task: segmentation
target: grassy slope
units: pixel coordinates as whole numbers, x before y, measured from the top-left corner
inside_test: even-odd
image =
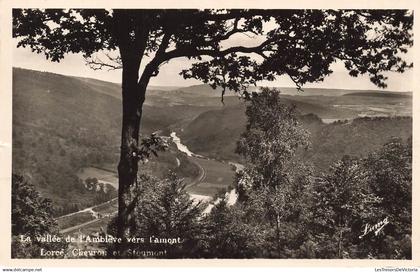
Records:
[[[233,167],[226,163],[223,163],[218,161],[199,158],[192,158],[205,170],[205,175],[202,181],[188,188],[187,191],[191,193],[196,194],[204,195],[213,197],[214,196],[221,191],[225,191],[229,188],[234,186],[233,182],[234,180],[235,172],[233,169]]]

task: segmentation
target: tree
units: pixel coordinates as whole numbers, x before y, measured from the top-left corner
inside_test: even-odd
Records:
[[[232,206],[228,206],[226,201],[223,199],[214,206],[209,214],[205,218],[206,229],[204,243],[202,251],[204,252],[204,257],[209,258],[262,258],[266,256],[266,252],[265,229],[261,229],[261,224],[255,220],[246,220],[246,210],[238,203]]]
[[[341,258],[345,257],[358,258],[398,259],[411,258],[411,168],[412,154],[411,139],[406,143],[398,138],[393,138],[381,148],[361,159],[345,157],[331,166],[329,173],[322,175],[314,184],[314,193],[311,199],[313,225],[311,229],[316,250],[317,256],[323,258]],[[380,222],[388,222],[376,233]]]
[[[285,246],[292,246],[292,240],[296,238],[290,232],[286,234],[288,227],[297,228],[293,223],[299,219],[304,210],[303,201],[311,175],[311,169],[303,165],[295,158],[297,150],[308,146],[308,132],[304,130],[298,121],[295,107],[282,103],[279,91],[274,89],[262,88],[260,93],[254,93],[246,110],[248,121],[246,129],[237,144],[237,152],[245,157],[246,163],[244,170],[238,173],[236,187],[240,200],[248,214],[248,218],[259,218],[255,221],[260,222],[262,228],[267,230],[267,245],[275,245],[268,253],[270,257],[288,257],[285,253]],[[268,226],[263,225],[268,221]]]
[[[58,226],[56,222],[53,218],[53,209],[51,200],[40,197],[39,193],[35,190],[33,185],[26,182],[21,175],[12,174],[12,235],[12,257],[16,258],[39,257],[43,257],[41,254],[41,249],[46,251],[49,250],[63,251],[62,258],[68,245],[64,241],[63,236],[60,243],[38,241],[37,237],[41,237],[47,235],[55,235],[60,236],[58,230]]]
[[[386,238],[376,239],[374,237],[369,237],[371,254],[379,258],[394,259],[400,259],[402,258],[411,259],[412,215],[411,205],[412,203],[412,147],[411,138],[406,142],[399,138],[393,138],[388,142],[378,151],[369,155],[363,160],[369,179],[372,192],[382,199],[377,216],[379,219],[388,218],[389,224],[384,231]]]
[[[248,119],[246,130],[242,135],[238,142],[236,152],[244,156],[248,163],[247,172],[249,171],[252,178],[251,184],[246,184],[245,180],[238,184],[238,192],[245,191],[245,187],[255,189],[266,186],[272,188],[285,183],[292,179],[293,171],[299,166],[294,158],[298,148],[309,146],[308,137],[308,133],[300,124],[297,119],[296,107],[292,106],[288,106],[282,103],[279,91],[274,89],[262,88],[260,93],[254,93],[246,112]]]
[[[185,258],[200,257],[202,249],[201,243],[204,230],[204,225],[202,221],[202,214],[205,207],[201,202],[195,202],[185,190],[185,185],[182,179],[178,178],[175,173],[169,172],[165,179],[158,179],[151,176],[142,175],[139,179],[143,181],[136,191],[132,192],[136,199],[133,219],[130,223],[133,237],[145,237],[145,243],[133,243],[127,246],[127,250],[148,251],[166,251],[166,254],[161,257],[166,258]],[[154,243],[150,242],[149,238],[156,239],[166,239],[177,240],[173,243]],[[117,222],[112,222],[109,227],[111,234],[115,234],[115,229],[114,224]],[[135,258],[140,256],[132,255]]]
[[[41,53],[53,61],[60,61],[68,53],[82,53],[93,69],[107,68],[112,69],[122,68],[122,108],[123,113],[120,162],[118,167],[119,179],[119,237],[126,237],[130,234],[129,224],[133,199],[129,191],[136,182],[138,167],[139,130],[147,86],[151,78],[158,75],[160,66],[175,58],[184,57],[197,61],[188,69],[181,72],[184,77],[198,79],[214,87],[218,86],[235,91],[245,90],[248,85],[264,79],[274,80],[276,76],[288,75],[299,88],[305,83],[321,81],[332,72],[330,65],[338,60],[343,61],[351,76],[368,74],[372,82],[381,87],[386,86],[384,72],[389,71],[403,72],[412,65],[403,60],[401,56],[412,44],[413,12],[404,10],[194,10],[150,10],[46,9],[13,9],[13,37],[19,38],[18,46],[27,46],[37,53]],[[257,45],[233,44],[233,37],[243,35],[254,35]],[[102,62],[94,53],[104,51],[111,62]],[[108,51],[119,51],[118,57],[113,57]],[[148,60],[147,64],[139,71],[142,64]]]
[[[313,229],[315,239],[318,243],[318,257],[323,258],[340,258],[351,257],[355,258],[368,257],[358,255],[357,246],[360,242],[359,236],[365,223],[377,218],[378,208],[381,198],[374,194],[370,188],[368,176],[362,164],[359,160],[346,156],[331,166],[329,172],[317,180],[314,187],[313,201],[312,205]]]
[[[180,238],[181,243],[177,243],[170,246],[166,245],[155,245],[152,248],[168,249],[168,255],[164,258],[173,258],[200,257],[199,247],[200,239],[197,238],[202,235],[203,229],[203,225],[201,221],[201,216],[205,206],[201,202],[196,203],[185,190],[186,184],[171,171],[165,179],[152,186],[154,192],[148,195],[152,197],[147,197],[142,201],[138,203],[138,211],[135,222],[138,227],[137,234],[147,237],[153,236],[158,237]]]

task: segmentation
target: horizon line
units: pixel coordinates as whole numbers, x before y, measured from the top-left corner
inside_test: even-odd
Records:
[[[108,81],[106,80],[90,77],[76,76],[78,75],[63,74],[47,71],[38,70],[22,67],[12,65],[12,69],[20,69],[39,72],[43,73],[47,73],[64,76],[77,78],[82,79],[89,79],[109,83],[121,85],[121,82]],[[301,88],[304,92],[305,89],[332,90],[348,90],[346,91],[357,90],[369,91],[380,92],[391,92],[408,93],[412,93],[412,90],[408,90],[402,91],[379,89],[363,89],[357,88],[359,89],[345,88],[336,88],[314,87],[306,87],[302,86]],[[196,86],[210,85],[205,83],[200,84],[186,85],[148,85],[151,87],[167,87],[165,88],[174,87],[178,89],[181,88],[186,88]],[[250,85],[250,87],[261,87],[278,88],[282,88],[297,89],[297,87],[283,86],[270,87],[268,86],[258,86]]]

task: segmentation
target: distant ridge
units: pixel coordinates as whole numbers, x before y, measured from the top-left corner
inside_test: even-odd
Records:
[[[359,96],[376,97],[380,97],[399,98],[406,98],[412,96],[412,93],[410,92],[396,92],[386,91],[382,91],[380,92],[366,92],[354,93],[344,94],[344,96]]]
[[[344,89],[322,88],[303,88],[303,91],[299,91],[295,88],[287,87],[279,87],[280,92],[283,94],[288,95],[311,96],[317,96],[321,95],[326,96],[341,96],[349,94],[354,94],[356,95],[360,93],[379,94],[385,93],[389,93],[404,94],[408,95],[412,92],[398,92],[386,90],[382,90],[350,89]]]
[[[293,87],[276,87],[283,95],[316,96],[340,96],[350,94],[358,94],[362,93],[363,96],[375,96],[375,94],[382,96],[386,96],[386,94],[394,94],[403,96],[411,95],[413,92],[399,92],[383,90],[368,90],[344,89],[322,88],[303,88],[303,91],[299,91]],[[184,87],[176,86],[157,86],[149,85],[147,90],[164,91],[173,94],[180,94],[184,96],[213,97],[220,97],[221,95],[222,88],[219,87],[214,90],[209,84],[198,84]],[[13,70],[18,70],[27,71],[31,73],[42,73],[46,75],[50,75],[56,77],[66,77],[75,79],[88,84],[92,87],[98,87],[94,90],[115,97],[120,98],[121,94],[121,84],[92,78],[71,76],[48,72],[22,68],[14,67]],[[232,96],[236,95],[234,92],[227,90],[224,96]],[[254,91],[261,87],[250,86],[248,91]]]
[[[383,94],[401,94],[405,97],[411,94],[411,92],[399,92],[384,90],[370,90],[362,89],[358,90],[348,89],[318,88],[305,88],[304,87],[302,91],[298,91],[297,88],[291,87],[274,87],[279,90],[281,94],[285,95],[296,96],[340,96],[350,94],[357,94],[361,93],[366,94],[372,94],[373,97],[376,94],[380,95]],[[171,91],[171,93],[176,93],[184,95],[198,96],[213,97],[220,97],[221,95],[222,88],[218,87],[219,88],[213,89],[210,85],[204,84],[199,84],[186,87],[182,87]],[[233,91],[227,90],[224,96],[232,96],[236,95]],[[261,87],[251,86],[247,91],[255,91]]]
[[[116,91],[117,91],[120,96],[121,90],[121,85],[122,84],[113,82],[97,79],[92,78],[84,77],[73,76],[60,74],[46,71],[43,71],[18,67],[13,67],[13,71],[25,71],[34,75],[38,73],[39,75],[42,74],[53,76],[62,77],[64,77],[76,79],[82,82],[87,83],[90,85],[101,87],[104,87],[108,89],[111,87],[115,90],[114,91],[110,93],[105,93],[109,95]],[[158,90],[165,91],[174,90],[182,87],[178,86],[158,86],[150,85],[149,84],[148,89],[153,90]]]

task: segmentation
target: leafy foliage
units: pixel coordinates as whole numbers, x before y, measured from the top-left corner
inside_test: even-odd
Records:
[[[44,237],[47,235],[56,235],[60,237],[57,224],[52,215],[53,210],[51,200],[40,197],[39,193],[34,188],[34,186],[26,182],[22,176],[13,174],[12,179],[12,257],[17,258],[28,258],[42,257],[41,253],[41,249],[46,250],[65,250],[67,246],[62,237],[62,242],[58,243],[54,242],[46,242],[38,241],[38,237]]]
[[[218,250],[212,251],[215,256],[236,258],[253,257],[263,257],[280,258],[294,255],[298,251],[303,232],[299,232],[299,219],[304,218],[306,212],[302,200],[306,195],[310,174],[310,170],[293,159],[297,149],[306,144],[307,134],[299,125],[293,108],[281,103],[279,93],[275,90],[264,89],[258,94],[254,94],[247,108],[248,124],[247,129],[238,143],[238,151],[247,158],[247,163],[243,171],[238,172],[236,189],[239,195],[239,202],[233,207],[228,207],[223,201],[215,206],[207,219],[210,227],[209,243]]]
[[[247,109],[248,123],[247,129],[238,144],[238,150],[247,156],[247,163],[244,170],[237,174],[237,189],[240,201],[233,206],[228,206],[223,201],[215,206],[207,219],[210,229],[208,240],[210,247],[216,247],[216,251],[208,251],[210,256],[238,258],[250,257],[284,258],[377,258],[398,259],[411,258],[411,143],[405,144],[399,139],[394,139],[384,145],[380,150],[362,158],[346,156],[333,164],[327,172],[314,176],[310,168],[296,160],[296,152],[300,146],[306,142],[305,131],[300,128],[295,115],[286,105],[277,103],[279,99],[278,93],[272,90],[263,90],[260,94],[253,97]],[[384,220],[387,222],[382,229],[377,229]]]
[[[136,197],[136,206],[133,212],[135,218],[131,223],[132,233],[133,237],[143,237],[146,239],[144,244],[128,244],[129,250],[148,250],[161,251],[166,250],[168,253],[161,257],[168,258],[176,258],[195,257],[200,256],[201,238],[204,232],[204,226],[201,220],[201,216],[205,207],[202,203],[193,201],[185,190],[185,185],[182,180],[177,177],[175,173],[170,172],[165,179],[157,179],[150,176],[141,176],[139,186],[133,193]],[[150,237],[156,238],[173,239],[181,238],[178,242],[173,244],[163,243],[150,243]],[[115,221],[109,225],[108,230],[110,234],[115,235],[116,231]]]
[[[244,220],[245,212],[242,206],[237,206],[229,207],[224,199],[215,205],[212,209],[209,215],[205,217],[206,229],[204,241],[202,248],[204,257],[209,258],[250,258],[265,257],[262,245],[265,243],[264,230],[253,220],[248,221]]]
[[[332,166],[329,174],[325,175],[316,182],[312,215],[314,216],[314,240],[317,244],[318,257],[325,258],[360,258],[411,259],[411,151],[411,140],[405,143],[399,138],[394,138],[377,151],[362,159],[357,159],[346,157]],[[366,230],[384,220],[388,222],[376,235],[371,231],[365,233]]]
[[[294,107],[288,106],[282,103],[278,91],[262,88],[261,93],[255,93],[246,111],[248,122],[246,130],[238,142],[237,152],[245,157],[248,161],[249,165],[241,175],[241,177],[238,181],[237,189],[241,199],[243,193],[263,187],[275,188],[289,183],[293,183],[294,174],[300,172],[299,163],[293,158],[298,148],[308,146],[308,133],[302,128],[297,119],[297,115]]]
[[[314,185],[312,212],[314,223],[313,229],[315,240],[318,241],[318,257],[323,258],[329,258],[333,257],[337,258],[350,257],[354,258],[359,256],[351,256],[356,252],[348,252],[353,244],[358,244],[360,241],[358,237],[363,228],[363,223],[367,221],[378,221],[382,219],[377,216],[377,205],[382,199],[370,192],[367,174],[360,162],[347,156],[340,161],[331,166],[329,172],[316,181]]]
[[[154,56],[144,70],[144,75],[150,77],[158,74],[159,66],[173,58],[184,57],[200,60],[189,69],[182,72],[185,78],[197,78],[211,85],[239,91],[245,86],[262,79],[273,80],[279,75],[288,75],[299,86],[305,83],[323,80],[328,75],[332,73],[330,66],[337,60],[343,60],[350,75],[368,74],[373,83],[382,87],[386,86],[383,72],[391,70],[402,72],[412,66],[400,57],[412,44],[413,12],[405,10],[208,10],[141,10],[57,9],[13,9],[13,37],[19,37],[18,46],[28,46],[37,53],[42,53],[53,61],[59,61],[68,53],[83,53],[87,59],[96,52],[114,50],[120,47],[121,57],[112,58],[113,62],[132,56]],[[226,42],[241,34],[252,35],[262,41],[258,45],[247,47],[239,43],[226,48]],[[107,63],[96,63],[91,60],[91,64],[102,67],[121,68]],[[209,59],[202,61],[203,56]]]
[[[120,205],[126,205],[119,219],[119,236],[129,230],[127,223],[138,225],[123,216],[135,202],[126,204],[123,200],[130,199],[130,194],[137,189],[138,135],[143,103],[150,78],[158,75],[160,66],[174,58],[186,57],[196,61],[190,69],[181,72],[184,78],[194,78],[208,83],[213,87],[221,86],[223,90],[244,91],[245,97],[249,97],[245,87],[260,80],[272,80],[281,75],[288,75],[300,89],[304,83],[321,81],[332,72],[331,65],[337,61],[343,61],[351,77],[366,73],[376,86],[386,87],[386,71],[403,72],[412,66],[401,57],[412,44],[413,11],[403,10],[111,10],[82,10],[76,9],[58,10],[14,9],[13,14],[13,37],[18,38],[18,46],[26,46],[54,61],[59,61],[68,53],[82,53],[92,67],[123,68],[123,126],[120,170]],[[250,223],[236,225],[235,233],[259,229],[268,245],[262,254],[271,257],[303,256],[317,251],[315,242],[293,232],[298,226],[307,211],[302,197],[308,192],[309,169],[293,159],[298,147],[307,142],[298,126],[293,109],[280,107],[275,93],[264,91],[262,97],[263,108],[250,107],[250,124],[238,151],[251,161],[241,176],[247,178],[237,183],[244,212],[238,215],[221,217]],[[161,231],[175,236],[181,229],[194,236],[199,225],[197,220],[200,210],[187,199],[174,178],[169,178],[173,185],[158,187],[153,201],[147,203],[147,197],[139,191],[134,197],[153,212],[153,216],[146,215],[142,209],[136,210],[150,225],[138,227],[143,231]],[[360,199],[370,196],[366,188],[362,172],[347,162],[336,166],[330,176],[326,175],[327,188],[333,188],[348,181],[358,189],[352,195],[344,185],[340,201],[325,207],[340,230],[338,257],[344,257],[342,247],[350,244],[349,238],[342,234],[350,227],[347,221],[355,217],[357,205],[366,206]],[[241,44],[226,46],[238,34],[254,35],[259,44],[252,46]],[[102,50],[106,52],[119,48],[119,57],[107,57],[117,65],[96,61],[93,55]],[[224,249],[233,249],[232,255],[241,250],[235,250],[247,236],[237,235],[230,245],[223,245]],[[408,181],[403,174],[400,186],[389,186],[403,195],[408,191],[404,183]],[[389,180],[390,174],[373,171],[378,180]],[[221,220],[223,228],[218,226],[214,229],[231,230],[231,222]],[[146,56],[151,58],[138,77],[141,64]],[[256,252],[262,243],[244,243],[257,248],[245,252]],[[335,196],[321,190],[320,195],[325,194],[330,202]],[[399,237],[393,236],[387,244],[392,246]],[[195,251],[197,244],[191,239],[190,250]],[[335,237],[330,243],[327,247],[336,245]],[[186,256],[174,249],[174,255]],[[188,223],[191,230],[186,231],[184,223]],[[173,213],[182,217],[172,218]],[[232,231],[224,231],[228,237]],[[388,204],[387,208],[393,210],[393,206]],[[251,221],[256,217],[261,221]],[[162,212],[166,218],[159,217]]]
[[[381,198],[380,209],[377,215],[383,218],[388,217],[391,223],[386,228],[384,239],[373,239],[372,253],[380,258],[405,259],[411,259],[412,207],[411,209],[412,197],[412,139],[410,138],[405,142],[399,138],[394,138],[387,143],[378,151],[369,155],[363,162],[368,172],[368,176],[370,180],[372,191]]]
[[[36,9],[14,9],[13,12],[14,37],[22,37],[17,46],[30,47],[35,53],[44,53],[47,59],[54,61],[58,61],[63,58],[66,53],[82,53],[88,56],[101,49],[116,49],[115,40],[112,39],[112,32],[110,31],[111,17],[110,12],[105,10],[92,9],[76,10],[69,9],[65,10],[59,9],[48,9],[44,10]]]

